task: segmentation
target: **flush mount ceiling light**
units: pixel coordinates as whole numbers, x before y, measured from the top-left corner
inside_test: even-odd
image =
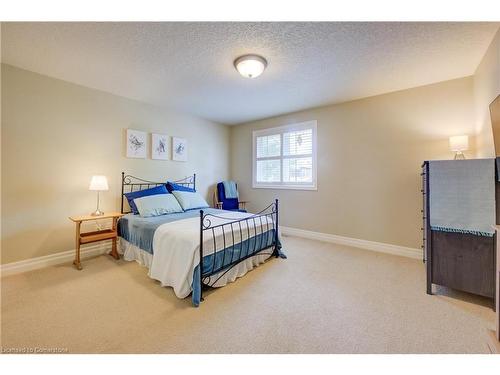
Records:
[[[262,74],[267,66],[267,61],[262,56],[257,55],[249,54],[251,55],[246,55],[238,57],[234,62],[234,65],[237,70],[243,77],[250,78],[255,78]]]

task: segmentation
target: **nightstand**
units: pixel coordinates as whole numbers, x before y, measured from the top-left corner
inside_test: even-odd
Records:
[[[78,270],[82,269],[80,258],[80,245],[111,239],[112,241],[112,250],[110,254],[112,256],[116,259],[119,259],[119,255],[117,251],[117,221],[123,214],[116,212],[110,212],[100,216],[85,215],[81,216],[72,216],[68,218],[76,223],[76,246],[75,259],[73,263]],[[112,219],[112,228],[89,232],[81,233],[81,222],[107,219]]]

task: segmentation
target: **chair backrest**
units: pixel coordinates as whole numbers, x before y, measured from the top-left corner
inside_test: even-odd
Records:
[[[229,198],[231,199],[226,198],[225,193],[224,184],[221,182],[217,184],[217,195],[218,201],[223,203],[222,208],[228,210],[238,209],[239,207],[239,202],[238,198]]]

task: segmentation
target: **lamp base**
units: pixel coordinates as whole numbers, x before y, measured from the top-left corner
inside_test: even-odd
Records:
[[[465,156],[463,152],[459,151],[456,151],[455,155],[454,160],[465,160]]]
[[[104,215],[104,212],[103,212],[98,209],[90,214],[92,215],[90,216],[100,216]]]

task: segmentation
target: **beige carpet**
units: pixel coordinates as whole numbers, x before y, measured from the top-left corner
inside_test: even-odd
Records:
[[[494,314],[486,300],[441,289],[438,296],[425,295],[425,271],[421,261],[286,236],[283,241],[289,260],[273,259],[230,285],[210,292],[199,309],[191,307],[190,299],[178,300],[170,288],[163,288],[146,276],[146,269],[133,262],[115,261],[107,255],[83,261],[84,270],[79,272],[69,264],[4,278],[2,282],[2,348],[38,347],[67,349],[71,353],[487,353],[486,329],[494,326]]]

